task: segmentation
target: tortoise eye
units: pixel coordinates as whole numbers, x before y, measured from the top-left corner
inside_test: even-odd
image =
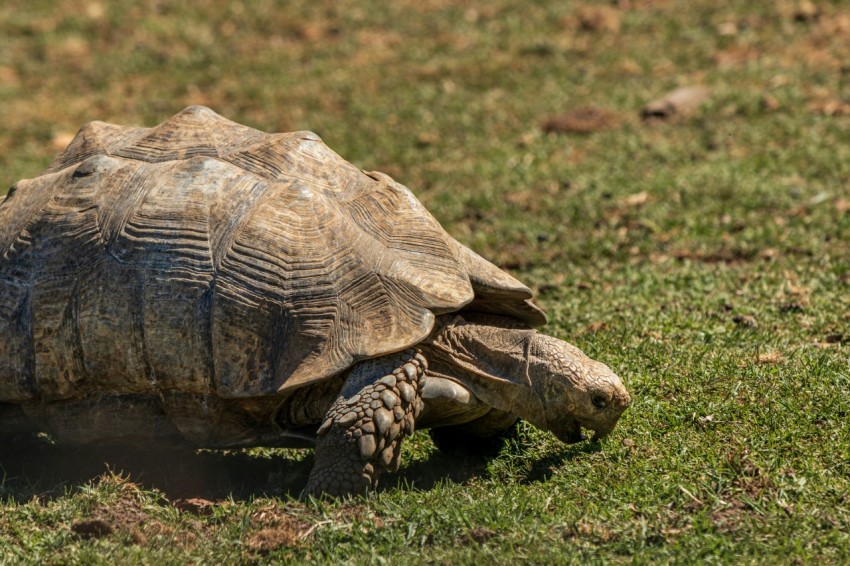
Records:
[[[599,409],[604,409],[608,405],[608,401],[607,397],[602,394],[597,393],[591,397],[591,401],[594,406]]]

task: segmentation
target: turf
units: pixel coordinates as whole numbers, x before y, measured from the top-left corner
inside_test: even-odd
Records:
[[[441,455],[420,432],[405,446],[405,463],[372,498],[333,502],[297,501],[313,457],[308,453],[270,451],[178,453],[152,456],[73,451],[44,442],[35,453],[2,447],[0,554],[6,561],[38,563],[191,562],[512,563],[844,563],[850,561],[850,412],[848,357],[850,306],[850,10],[841,2],[630,0],[598,3],[416,0],[391,2],[127,2],[7,0],[0,5],[0,187],[37,175],[83,123],[93,119],[152,126],[190,104],[206,104],[228,118],[268,131],[312,129],[334,150],[364,169],[383,170],[411,188],[451,234],[532,286],[551,319],[544,331],[573,342],[623,375],[635,402],[603,444],[566,446],[527,425],[488,461]],[[710,100],[690,114],[644,121],[640,109],[677,86],[708,86]]]

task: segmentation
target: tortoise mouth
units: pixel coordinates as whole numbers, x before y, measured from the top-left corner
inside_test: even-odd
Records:
[[[560,440],[566,444],[574,444],[587,439],[587,436],[582,431],[581,423],[577,420],[573,420],[561,431],[556,435]]]
[[[556,434],[559,440],[567,444],[574,444],[589,439],[594,442],[601,440],[609,434],[610,430],[599,429],[595,430],[582,425],[580,421],[574,420],[569,422],[563,430]]]

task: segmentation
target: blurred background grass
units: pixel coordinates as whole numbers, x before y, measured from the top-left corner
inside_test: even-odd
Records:
[[[552,438],[529,429],[491,464],[457,474],[420,435],[408,447],[410,466],[388,480],[427,487],[385,492],[350,515],[343,507],[297,508],[323,527],[310,532],[309,542],[280,543],[260,552],[246,541],[268,526],[254,520],[259,502],[241,502],[197,540],[180,551],[152,536],[135,551],[108,539],[86,542],[61,526],[92,514],[85,494],[7,508],[3,543],[14,556],[96,557],[107,548],[118,556],[165,560],[186,552],[197,558],[370,560],[390,556],[409,561],[531,560],[672,561],[850,560],[850,429],[847,369],[850,199],[850,10],[845,2],[630,0],[605,2],[491,1],[301,2],[6,0],[0,6],[0,188],[38,174],[84,122],[96,119],[131,125],[155,125],[189,104],[204,104],[230,119],[267,131],[314,130],[334,151],[363,168],[382,170],[411,188],[452,235],[533,286],[552,321],[545,331],[573,341],[623,374],[636,401],[602,452],[560,448]],[[678,86],[708,86],[710,98],[694,112],[645,121],[643,107]],[[167,525],[170,509],[150,493],[145,500]],[[4,494],[17,499],[33,490],[6,481]],[[116,492],[105,486],[93,496],[109,502]]]

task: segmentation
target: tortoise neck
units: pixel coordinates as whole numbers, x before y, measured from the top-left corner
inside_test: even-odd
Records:
[[[542,402],[532,386],[529,360],[537,334],[533,329],[510,319],[488,315],[473,315],[465,314],[441,318],[428,340],[421,345],[430,365],[429,373],[450,379],[464,386],[486,404],[534,423],[540,420],[534,416],[543,414]]]

